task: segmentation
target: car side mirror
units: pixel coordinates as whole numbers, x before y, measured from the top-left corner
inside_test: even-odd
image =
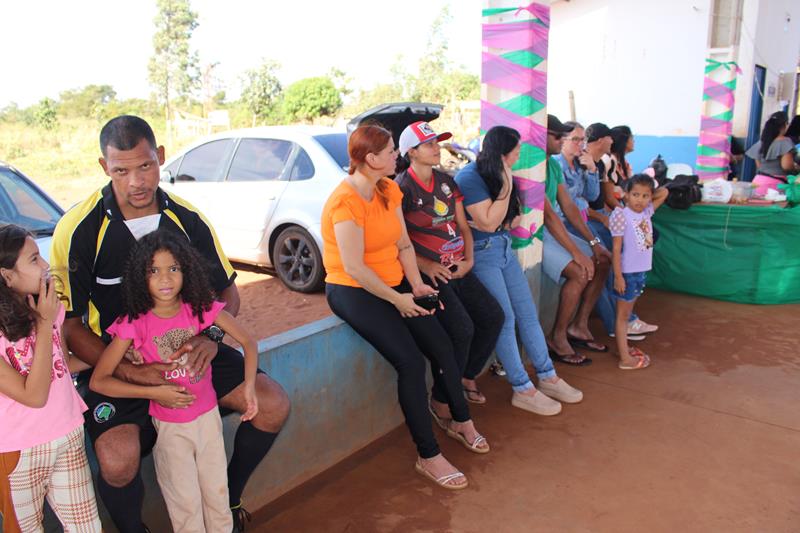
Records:
[[[175,183],[175,179],[170,170],[165,170],[161,172],[160,176],[160,180],[163,181],[169,181],[170,185]]]

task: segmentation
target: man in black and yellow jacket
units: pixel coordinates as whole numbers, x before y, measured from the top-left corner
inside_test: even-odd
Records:
[[[234,281],[236,273],[225,255],[211,225],[193,206],[159,188],[160,166],[164,161],[164,147],[157,145],[152,129],[142,118],[126,115],[114,118],[103,127],[100,136],[102,157],[98,160],[111,182],[68,211],[55,228],[51,254],[51,269],[63,282],[63,294],[67,311],[64,332],[69,348],[79,358],[93,367],[110,340],[106,330],[122,313],[121,278],[130,250],[139,238],[157,229],[165,229],[185,235],[209,263],[211,281],[219,299],[226,302],[226,310],[236,316],[241,301]],[[110,398],[88,390],[85,400],[89,408],[86,414],[87,431],[93,443],[100,469],[98,491],[116,526],[122,533],[146,531],[141,516],[144,489],[140,474],[140,457],[149,452],[157,436],[148,416],[148,400]],[[256,418],[239,426],[235,437],[233,454],[228,469],[229,487],[234,523],[240,530],[245,512],[241,507],[241,494],[250,475],[267,453],[288,415],[289,403],[287,395],[278,383],[259,370],[256,386],[259,408]],[[203,372],[211,364],[213,382],[222,410],[244,412],[246,407],[241,385],[244,377],[243,358],[239,352],[221,342],[224,333],[217,328],[189,341],[188,364],[190,371]],[[118,368],[116,376],[131,382],[148,385],[165,384],[162,365],[137,365],[125,359]]]

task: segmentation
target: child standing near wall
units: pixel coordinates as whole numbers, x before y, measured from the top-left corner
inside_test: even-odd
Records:
[[[150,399],[149,411],[158,434],[153,453],[158,482],[167,505],[174,532],[226,532],[232,529],[232,515],[229,507],[225,456],[221,420],[212,383],[210,367],[204,375],[190,375],[182,365],[186,358],[182,355],[192,348],[185,343],[211,324],[218,326],[244,346],[246,411],[241,421],[251,420],[258,412],[255,390],[257,351],[255,342],[224,308],[224,302],[215,301],[202,258],[184,236],[167,230],[159,230],[143,237],[133,250],[122,281],[124,305],[127,315],[118,319],[108,330],[113,339],[96,366],[90,382],[91,389],[111,397]],[[114,377],[113,372],[132,344],[146,363],[174,362],[174,367],[163,375],[168,384],[152,386],[130,384]]]
[[[615,208],[609,219],[609,227],[613,240],[614,296],[617,300],[616,311],[616,339],[620,360],[618,364],[619,368],[625,370],[643,369],[650,365],[650,357],[638,348],[628,346],[627,338],[628,318],[633,310],[636,300],[643,292],[646,282],[646,274],[652,267],[653,227],[651,219],[656,209],[662,205],[669,192],[665,189],[655,190],[655,181],[647,174],[639,174],[632,177],[627,184],[626,206]]]
[[[42,531],[43,509],[45,496],[66,532],[96,533],[101,530],[92,481],[84,446],[83,413],[87,408],[73,386],[62,333],[65,310],[56,293],[54,280],[48,277],[49,264],[40,256],[37,244],[25,229],[14,225],[0,226],[0,375],[0,511],[3,521],[3,532],[10,533]]]

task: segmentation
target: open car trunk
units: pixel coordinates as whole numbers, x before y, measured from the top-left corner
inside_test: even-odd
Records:
[[[348,137],[359,125],[372,123],[376,123],[391,131],[396,145],[399,141],[399,136],[406,127],[414,122],[421,121],[431,122],[440,116],[443,106],[438,104],[411,102],[394,103],[382,104],[366,111],[351,120],[347,125],[347,131]]]

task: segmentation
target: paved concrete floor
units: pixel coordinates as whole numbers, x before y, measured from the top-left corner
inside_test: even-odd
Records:
[[[485,456],[474,455],[436,429],[444,454],[469,476],[470,488],[456,493],[437,488],[412,470],[416,454],[404,426],[256,514],[252,530],[276,532],[603,532],[800,532],[800,305],[753,307],[649,290],[640,303],[640,316],[662,328],[639,345],[654,357],[652,366],[644,371],[622,372],[610,354],[594,354],[594,365],[580,368],[557,365],[558,374],[585,392],[585,400],[548,419],[510,407],[510,388],[503,378],[485,376],[478,382],[490,401],[484,406],[471,406],[476,425],[488,438],[493,450]]]

